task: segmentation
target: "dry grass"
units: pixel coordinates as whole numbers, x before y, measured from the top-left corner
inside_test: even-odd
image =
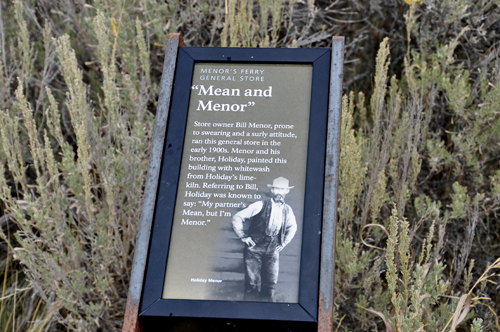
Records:
[[[49,331],[115,331],[120,329],[140,210],[152,127],[168,32],[181,32],[189,46],[330,47],[332,35],[346,35],[345,93],[343,113],[336,284],[336,330],[468,331],[499,330],[500,294],[497,286],[500,251],[500,122],[499,57],[500,9],[494,1],[472,0],[449,1],[424,0],[410,5],[402,0],[279,1],[275,0],[238,1],[222,0],[190,1],[115,1],[20,0],[0,2],[0,222],[2,232],[0,264],[1,283],[0,330]]]

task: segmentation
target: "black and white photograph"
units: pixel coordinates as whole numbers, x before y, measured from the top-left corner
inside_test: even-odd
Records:
[[[283,177],[277,177],[269,186],[272,198],[255,202],[243,210],[234,215],[232,219],[232,226],[237,236],[245,245],[243,258],[244,262],[245,284],[245,292],[244,299],[252,301],[266,301],[273,302],[275,298],[276,286],[278,282],[280,253],[293,239],[297,230],[296,218],[291,207],[285,203],[285,197],[293,187],[289,187],[289,180]]]
[[[267,195],[233,215],[231,222],[235,237],[230,237],[226,245],[221,247],[217,266],[226,277],[225,285],[214,288],[213,295],[217,299],[269,302],[295,302],[297,295],[297,277],[300,260],[299,256],[301,232],[297,233],[298,225],[293,209],[287,202],[286,198],[293,186],[289,186],[289,180],[283,177],[277,177],[267,187]],[[303,223],[299,218],[299,224]]]

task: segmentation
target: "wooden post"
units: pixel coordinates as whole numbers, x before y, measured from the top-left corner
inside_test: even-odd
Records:
[[[133,264],[122,332],[141,332],[142,328],[139,321],[139,308],[151,231],[156,195],[161,164],[161,160],[164,148],[166,130],[170,107],[173,83],[179,46],[184,46],[183,38],[180,33],[173,33],[168,35],[168,40],[162,76],[161,87],[154,127],[154,132],[145,188],[143,205],[142,210],[136,244]]]
[[[333,332],[334,282],[335,252],[335,244],[337,213],[337,196],[339,163],[342,98],[343,67],[344,53],[344,37],[333,37],[331,63],[328,121],[327,142],[327,148],[325,166],[324,193],[322,234],[321,255],[320,284],[320,289],[318,309],[318,332]]]

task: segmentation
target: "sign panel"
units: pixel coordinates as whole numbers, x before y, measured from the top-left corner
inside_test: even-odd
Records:
[[[313,65],[308,64],[216,63],[199,62],[194,64],[189,105],[172,228],[162,299],[248,301],[298,303],[301,253],[307,163]]]
[[[332,164],[326,155],[331,51],[327,49],[264,49],[179,47],[175,75],[155,206],[140,308],[140,319],[145,330],[163,328],[168,320],[172,326],[184,318],[208,320],[210,324],[227,324],[217,319],[294,321],[317,325],[320,287],[320,260],[325,174],[325,164]],[[331,172],[325,178],[333,182]],[[161,99],[167,97],[162,87]]]

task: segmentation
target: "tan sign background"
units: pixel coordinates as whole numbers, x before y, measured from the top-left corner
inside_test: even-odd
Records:
[[[284,201],[290,205],[297,219],[298,230],[292,241],[280,254],[280,273],[276,290],[276,302],[298,303],[298,296],[305,184],[312,72],[312,65],[276,64],[245,64],[195,63],[186,132],[163,295],[167,299],[225,300],[242,301],[244,289],[243,256],[243,244],[232,230],[231,216],[256,201],[268,198],[270,191],[267,185],[280,176],[287,178],[293,187]]]

